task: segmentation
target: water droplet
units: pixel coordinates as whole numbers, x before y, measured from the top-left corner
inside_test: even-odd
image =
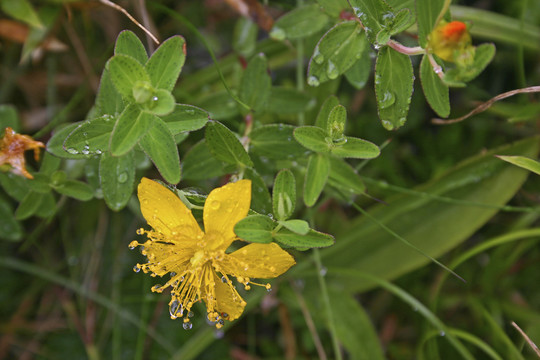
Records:
[[[394,128],[394,126],[391,121],[387,120],[381,120],[381,122],[384,128],[388,130],[393,130]]]
[[[139,235],[143,235],[144,233],[144,229],[142,228],[140,228],[136,230],[136,233]]]
[[[327,268],[323,266],[322,268],[321,266],[320,272],[319,272],[321,276],[323,276],[324,277],[327,273]]]
[[[185,112],[190,115],[194,115],[195,114],[195,110],[191,109],[187,109]]]
[[[123,172],[119,174],[117,179],[119,183],[125,183],[127,181],[128,177],[128,176],[127,172]]]
[[[66,151],[71,154],[74,154],[75,155],[79,153],[75,148],[67,148]]]
[[[315,76],[309,76],[307,82],[310,86],[314,86],[315,87],[319,86],[320,83],[318,78]]]
[[[102,152],[100,149],[96,149],[95,152],[95,154],[99,155],[103,153]]]
[[[445,336],[445,331],[440,331],[439,335],[441,336]]]
[[[151,99],[155,102],[156,102],[160,99],[156,96],[155,96]]]
[[[220,207],[221,203],[218,201],[214,200],[210,205],[212,210],[218,210]]]
[[[286,38],[286,34],[284,30],[278,27],[274,26],[269,34],[272,39],[281,41],[285,39]]]
[[[180,313],[180,315],[183,311],[183,308],[179,301],[178,300],[174,300],[170,305],[170,314],[172,318],[173,316],[176,318],[178,313]]]
[[[89,152],[89,146],[87,145],[85,145],[81,151],[81,153],[85,155],[89,154],[90,150]]]
[[[193,326],[191,322],[184,322],[183,325],[184,330],[188,330],[192,329],[192,325]]]
[[[194,316],[194,313],[191,311],[188,312],[188,317],[191,318]]]
[[[336,79],[339,75],[339,70],[336,66],[332,61],[328,60],[327,71],[327,76],[331,79]]]
[[[401,117],[403,118],[399,118],[398,121],[400,126],[403,126],[406,122],[406,117]]]
[[[378,103],[380,109],[385,109],[391,106],[395,103],[395,98],[394,94],[390,91],[385,91],[383,94],[382,99],[379,99]]]
[[[315,63],[319,64],[319,65],[323,63],[325,59],[324,60],[324,55],[317,50],[316,50],[313,56],[313,61],[314,59]]]
[[[227,279],[226,276],[222,276],[221,279],[221,280],[223,283],[227,283]]]

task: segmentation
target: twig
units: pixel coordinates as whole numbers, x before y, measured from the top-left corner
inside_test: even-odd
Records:
[[[512,326],[517,329],[517,330],[523,337],[529,345],[534,351],[539,358],[540,358],[540,350],[538,347],[528,336],[515,322],[511,322]]]
[[[436,118],[432,119],[432,124],[446,125],[454,123],[460,122],[474,115],[484,111],[488,109],[494,103],[500,100],[513,96],[517,94],[526,93],[531,93],[540,92],[540,86],[533,86],[531,87],[523,88],[510,91],[500,94],[487,101],[480,105],[464,116],[458,118],[445,120],[445,119]]]
[[[134,17],[129,14],[129,12],[117,4],[112,2],[108,0],[97,0],[103,4],[113,8],[121,12],[125,15],[135,24],[140,28],[158,45],[160,44],[160,43],[154,35],[147,29],[137,21]]]

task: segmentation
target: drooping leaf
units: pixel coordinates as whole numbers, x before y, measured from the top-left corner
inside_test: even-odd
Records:
[[[177,184],[180,180],[181,175],[180,160],[177,147],[172,134],[165,123],[160,119],[155,117],[152,122],[153,124],[145,134],[140,138],[139,143],[142,149],[152,161],[166,181],[172,184]]]
[[[317,45],[311,58],[309,63],[307,83],[312,86],[317,86],[322,83],[336,78],[348,70],[356,61],[362,57],[367,47],[365,36],[359,23],[355,21],[348,21],[339,23],[328,31],[321,39]]]
[[[313,206],[319,197],[327,181],[329,175],[330,167],[329,161],[327,156],[322,154],[312,154],[309,158],[305,176],[303,198],[304,196],[304,203],[309,207]]]
[[[141,110],[139,106],[135,104],[131,104],[122,113],[117,120],[110,138],[109,148],[113,156],[122,156],[133,148],[139,140],[149,129],[157,117],[154,115]]]
[[[262,243],[270,243],[272,240],[272,231],[275,227],[275,223],[268,216],[262,215],[251,215],[244,218],[237,223],[234,227],[234,231],[237,236],[241,239],[249,242]]]
[[[210,150],[216,159],[229,163],[243,166],[252,167],[253,164],[246,151],[238,139],[233,132],[219,122],[211,121],[206,125],[205,137],[207,145]]]
[[[420,77],[423,90],[425,96],[432,109],[440,116],[444,118],[448,117],[450,112],[449,91],[448,87],[439,77],[435,72],[426,54],[421,61],[420,70]]]
[[[267,71],[267,60],[264,54],[261,53],[254,56],[249,62],[242,76],[239,93],[240,99],[255,111],[261,111],[265,109],[270,95],[271,81]]]
[[[157,89],[164,89],[170,92],[174,87],[184,64],[186,55],[185,48],[185,41],[182,36],[176,35],[164,41],[152,55],[146,64],[145,69],[150,79],[151,84]]]
[[[282,16],[274,22],[274,25],[269,35],[276,40],[293,39],[303,38],[316,33],[323,29],[328,21],[328,17],[325,13],[321,11],[319,6],[315,4],[310,5],[306,5],[296,8]]]
[[[412,64],[409,56],[400,53],[388,47],[383,47],[379,52],[377,57],[375,75],[375,91],[377,99],[378,113],[383,126],[388,130],[394,130],[404,125],[406,121],[413,90],[413,80],[414,78]]]
[[[125,55],[130,56],[137,60],[140,64],[144,66],[148,59],[148,55],[144,46],[138,37],[132,32],[128,30],[121,31],[116,40],[114,54],[117,55]]]
[[[304,155],[305,155],[306,151],[295,139],[293,136],[294,126],[282,124],[271,124],[262,126],[255,129],[250,133],[250,150],[259,155],[274,159],[290,159]]]
[[[135,175],[134,152],[129,152],[123,156],[116,157],[112,156],[108,153],[105,153],[101,156],[99,164],[99,180],[105,201],[108,207],[114,211],[118,211],[125,207],[131,196],[134,187]]]
[[[290,170],[286,169],[280,171],[275,178],[272,197],[273,213],[277,220],[286,220],[293,214],[296,204],[296,182],[293,174]]]

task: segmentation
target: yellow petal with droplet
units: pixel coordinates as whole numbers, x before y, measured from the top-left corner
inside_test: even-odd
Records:
[[[204,206],[203,217],[204,225],[206,234],[219,234],[222,235],[213,237],[220,240],[219,248],[226,249],[236,237],[233,228],[238,221],[247,216],[250,207],[251,199],[251,180],[241,180],[237,182],[227,184],[210,192],[207,198]]]
[[[274,242],[269,244],[250,244],[228,255],[220,265],[222,271],[228,274],[239,274],[244,277],[265,279],[277,277],[285,272],[296,263],[294,258],[287,252]]]
[[[181,200],[171,191],[164,186],[154,181],[143,177],[138,187],[138,197],[140,202],[142,214],[152,228],[161,233],[166,237],[171,237],[171,241],[177,233],[181,233],[182,238],[196,240],[204,235],[193,216],[191,212]]]
[[[238,293],[232,284],[222,282],[215,272],[211,271],[214,275],[215,289],[214,287],[215,301],[216,301],[214,310],[224,316],[224,319],[231,321],[237,319],[242,313],[246,304],[245,302]]]

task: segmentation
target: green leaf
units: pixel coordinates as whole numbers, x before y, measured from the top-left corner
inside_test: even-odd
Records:
[[[399,195],[385,200],[384,204],[374,206],[368,211],[371,216],[392,229],[396,233],[430,256],[436,258],[452,249],[469,238],[499,211],[499,207],[507,203],[521,187],[528,174],[525,170],[505,163],[494,157],[494,154],[507,155],[534,156],[538,153],[540,142],[538,138],[529,138],[482,154],[468,159],[431,181],[417,188],[424,196],[416,194]],[[367,216],[359,216],[352,224],[336,232],[336,245],[322,253],[323,261],[327,267],[336,266],[368,272],[383,279],[392,280],[431,261],[416,251],[407,247]],[[373,287],[373,282],[366,281],[343,284],[351,291],[364,290]],[[461,204],[442,202],[436,196],[446,197],[466,202]]]
[[[326,132],[333,141],[336,141],[343,138],[343,133],[345,129],[347,118],[347,113],[345,107],[341,105],[336,105],[331,111],[328,118]]]
[[[327,156],[320,154],[312,154],[309,158],[305,176],[304,187],[304,203],[309,207],[313,206],[319,197],[327,181],[329,175],[330,167],[329,161]]]
[[[239,93],[240,99],[248,105],[255,111],[261,111],[265,109],[270,95],[271,84],[271,80],[267,70],[268,66],[266,57],[263,53],[259,53],[250,60],[242,76]]]
[[[71,132],[73,132],[82,122],[76,122],[68,125],[59,127],[54,131],[52,136],[47,143],[46,147],[48,152],[55,156],[62,158],[73,159],[79,159],[82,157],[77,153],[72,154],[64,149],[64,142]]]
[[[98,155],[108,150],[110,136],[115,124],[114,118],[108,115],[104,115],[98,118],[87,120],[79,124],[66,138],[63,145],[64,149],[69,153],[73,155],[79,155],[84,157],[88,155]]]
[[[268,100],[266,111],[273,114],[284,115],[291,115],[301,113],[307,111],[314,103],[314,99],[305,93],[292,88],[280,87],[272,87],[270,93],[269,102]]]
[[[138,37],[132,32],[128,30],[121,31],[116,40],[114,54],[117,55],[126,55],[132,57],[137,60],[140,64],[144,66],[148,59],[148,55],[144,46]]]
[[[258,27],[252,20],[247,17],[240,17],[237,21],[235,25],[233,36],[232,46],[235,51],[245,57],[250,56],[255,50],[258,31]]]
[[[33,215],[43,218],[47,218],[51,216],[55,213],[56,209],[56,202],[51,192],[47,192],[49,193],[40,194],[33,199],[39,204]]]
[[[293,232],[285,228],[282,228],[274,235],[274,239],[279,243],[288,247],[298,248],[302,249],[311,248],[317,248],[326,247],[330,246],[334,244],[334,240],[333,236],[310,229],[306,235],[300,235]]]
[[[291,159],[305,155],[306,151],[302,146],[295,141],[293,134],[294,126],[282,124],[271,124],[262,126],[255,129],[250,133],[250,151],[258,155],[267,157],[273,159]]]
[[[0,105],[0,137],[4,137],[4,129],[7,127],[11,127],[15,132],[20,133],[20,121],[18,117],[17,112],[15,107],[11,105]]]
[[[206,127],[205,136],[208,147],[216,159],[232,164],[248,167],[252,167],[253,164],[248,154],[234,133],[220,123],[215,121],[210,121]]]
[[[49,184],[50,180],[49,176],[40,173],[36,173],[32,175],[34,175],[34,179],[31,180],[27,183],[30,190],[40,194],[49,193],[51,190]]]
[[[103,196],[108,207],[114,211],[118,211],[125,207],[129,200],[133,191],[135,178],[134,152],[129,152],[123,156],[116,157],[112,156],[108,153],[104,153],[101,157],[99,164],[99,179],[101,188],[103,192]]]
[[[50,195],[50,193],[38,193],[33,191],[29,191],[20,203],[15,212],[15,220],[23,220],[28,218],[32,216],[37,213],[46,195]]]
[[[294,220],[279,221],[278,223],[287,229],[295,233],[300,235],[304,235],[308,234],[309,230],[310,230],[308,222],[304,220],[296,219],[292,219]]]
[[[21,240],[23,233],[22,227],[19,222],[15,219],[11,205],[2,197],[0,197],[0,219],[2,219],[0,222],[0,238],[6,240],[13,241],[17,241]]]
[[[111,79],[109,70],[106,67],[103,71],[102,76],[100,82],[98,93],[97,93],[95,106],[96,106],[100,115],[106,115],[104,114],[115,116],[123,111],[125,107],[121,94],[117,91]]]
[[[29,191],[29,184],[30,180],[14,174],[10,172],[5,173],[0,170],[0,184],[5,191],[5,193],[14,199],[20,202],[22,201]]]
[[[416,11],[418,27],[418,31],[419,43],[421,47],[425,48],[427,45],[427,38],[434,28],[436,24],[435,23],[438,17],[444,6],[445,0],[416,0]]]
[[[366,51],[351,68],[344,73],[346,79],[352,86],[358,90],[360,90],[364,88],[368,80],[371,73],[372,61],[368,51]]]
[[[378,113],[383,126],[388,130],[394,130],[404,125],[406,121],[413,90],[413,81],[414,77],[412,64],[409,56],[400,53],[388,47],[383,47],[379,52],[377,57],[375,75],[375,91],[377,99]]]
[[[145,135],[157,118],[156,116],[141,110],[137,104],[131,104],[122,113],[117,120],[110,138],[110,150],[113,156],[122,156],[133,148],[137,143],[141,137]]]
[[[134,101],[133,94],[133,90],[137,82],[150,82],[149,76],[142,65],[133,57],[125,55],[115,55],[107,62],[106,67],[109,71],[112,82],[119,93],[125,98],[131,101]]]
[[[330,153],[330,144],[328,143],[326,134],[325,130],[315,126],[303,126],[297,127],[294,131],[294,137],[300,144],[306,148],[315,152],[326,153]]]
[[[160,173],[166,181],[172,184],[176,184],[180,181],[181,175],[180,160],[177,147],[172,134],[165,123],[160,119],[156,117],[153,121],[153,125],[139,141],[140,146],[156,166]]]
[[[93,198],[94,191],[89,185],[83,182],[75,180],[67,180],[57,185],[54,185],[53,188],[59,193],[76,199],[82,201],[87,201]]]
[[[316,0],[316,1],[323,10],[331,16],[337,18],[343,10],[349,9],[349,5],[347,1],[348,0]]]
[[[353,137],[345,137],[346,142],[342,143],[334,143],[331,149],[331,153],[336,156],[344,158],[349,158],[370,159],[379,156],[380,152],[379,148],[374,144],[368,141],[361,139]]]
[[[193,180],[202,180],[221,176],[225,174],[224,163],[213,156],[204,139],[203,139],[192,147],[183,158],[182,165],[182,173],[184,179]]]
[[[495,155],[500,159],[522,168],[530,171],[540,176],[540,162],[527,157],[521,156],[511,156]]]
[[[309,63],[307,83],[312,86],[317,86],[321,83],[335,79],[340,75],[347,71],[356,61],[362,57],[367,47],[365,36],[359,23],[355,21],[348,21],[339,23],[329,30],[321,39],[317,45],[311,58]]]
[[[376,43],[376,37],[379,32],[387,26],[391,16],[393,16],[393,10],[384,0],[348,0],[353,9],[354,14],[361,20],[368,38],[371,43]]]
[[[267,216],[263,215],[250,215],[237,222],[234,228],[234,232],[240,239],[251,242],[258,243],[270,243],[272,240],[272,232],[275,226],[274,221]]]
[[[444,80],[447,84],[451,86],[455,83],[464,82],[469,82],[478,76],[487,66],[492,60],[495,54],[495,45],[490,43],[486,43],[476,47],[474,60],[473,64],[467,67],[457,67],[450,69],[445,73]]]
[[[254,211],[265,214],[269,214],[272,209],[272,200],[267,186],[262,177],[253,169],[247,168],[244,172],[244,178],[252,180],[252,194],[251,207]]]
[[[60,168],[61,163],[61,159],[52,155],[48,152],[44,152],[39,172],[42,174],[49,176],[53,174],[54,172]]]
[[[357,194],[363,194],[365,191],[365,186],[360,177],[357,173],[355,169],[348,164],[345,160],[338,158],[334,157],[330,157],[330,170],[328,182],[331,185],[339,189]]]
[[[344,294],[340,291],[330,288],[330,303],[333,310],[334,321],[336,328],[336,334],[340,342],[347,351],[351,360],[385,360],[378,336],[369,317],[359,302],[352,296]]]
[[[402,32],[412,26],[415,22],[415,16],[413,16],[411,10],[405,8],[398,11],[393,18],[391,17],[389,25],[390,30],[389,31],[391,35],[397,34]]]
[[[172,91],[181,71],[185,61],[185,39],[181,36],[177,35],[165,40],[152,55],[146,64],[145,69],[149,76],[151,84],[158,89],[164,89],[168,91]]]
[[[0,4],[2,11],[14,18],[23,22],[33,27],[41,28],[44,26],[41,20],[29,1],[27,0],[1,0]]]
[[[239,115],[238,105],[230,95],[225,91],[213,93],[203,99],[198,105],[202,108],[207,110],[210,114],[210,119],[215,120],[219,120],[228,119]]]
[[[293,174],[289,169],[284,169],[279,172],[275,178],[272,197],[273,212],[277,220],[286,220],[293,214],[296,204],[296,182]]]
[[[176,104],[174,110],[167,115],[160,117],[167,125],[172,134],[176,135],[180,133],[194,131],[200,129],[205,126],[209,119],[209,115],[208,112],[200,108],[190,105]]]
[[[172,94],[168,90],[162,89],[156,90],[151,99],[150,99],[144,104],[142,104],[145,110],[159,116],[169,115],[175,108],[175,100]]]
[[[328,124],[328,119],[333,108],[339,105],[339,100],[335,95],[331,95],[325,100],[320,109],[315,122],[315,126],[319,127],[325,131],[328,127],[327,122]]]
[[[424,94],[432,109],[440,116],[444,118],[448,117],[450,112],[449,91],[448,87],[439,77],[435,72],[431,64],[427,55],[424,55],[420,66],[420,78]]]
[[[309,36],[318,32],[324,28],[328,21],[328,16],[320,10],[319,6],[315,4],[298,7],[287,13],[274,22],[274,25],[270,33],[270,37],[279,40],[290,39],[290,40],[302,38]]]

